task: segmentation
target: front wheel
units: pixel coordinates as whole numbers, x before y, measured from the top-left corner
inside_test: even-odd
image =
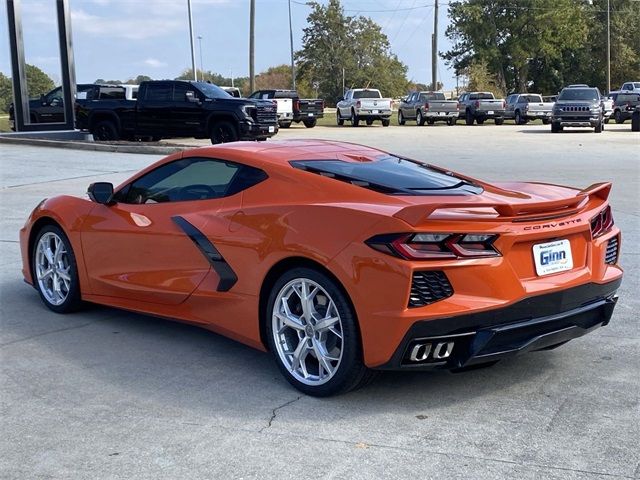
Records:
[[[372,372],[363,364],[361,343],[354,311],[346,295],[335,281],[322,272],[307,267],[299,267],[288,271],[278,279],[272,288],[267,304],[266,321],[267,341],[279,369],[289,383],[305,394],[321,397],[347,392],[363,385],[373,377]]]
[[[405,119],[403,114],[401,110],[399,110],[398,113],[398,124],[401,125],[405,125]]]
[[[234,142],[238,140],[238,136],[237,131],[234,125],[229,122],[225,121],[221,121],[216,123],[215,123],[211,129],[210,135],[211,143],[216,144]]]
[[[109,120],[104,120],[97,123],[93,129],[91,133],[93,134],[95,140],[102,141],[115,141],[119,140],[119,136],[118,131],[113,121]]]
[[[65,313],[77,310],[81,304],[81,300],[77,264],[70,241],[62,229],[55,225],[47,225],[38,232],[31,254],[33,280],[43,302],[48,308],[57,313]]]
[[[287,121],[285,122],[281,122],[279,123],[279,127],[285,129],[290,128],[290,127],[292,123],[291,121]]]

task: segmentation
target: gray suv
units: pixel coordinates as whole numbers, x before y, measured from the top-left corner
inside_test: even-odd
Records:
[[[557,99],[552,111],[551,128],[551,133],[557,133],[562,131],[564,127],[589,127],[594,128],[595,133],[601,133],[604,128],[604,110],[601,99],[601,95],[598,88],[582,86],[571,86],[563,89]]]

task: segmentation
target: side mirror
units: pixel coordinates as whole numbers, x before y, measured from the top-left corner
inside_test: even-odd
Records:
[[[42,94],[40,96],[40,101],[43,106],[46,106],[47,105],[46,102],[45,96],[46,95]]]
[[[94,202],[101,204],[107,205],[111,203],[114,191],[113,184],[108,182],[97,182],[90,184],[87,191],[89,198]]]
[[[185,94],[185,100],[191,103],[195,103],[199,104],[200,102],[199,98],[197,97],[193,91],[187,91]]]
[[[344,97],[339,97],[338,100],[338,102],[344,101]]]

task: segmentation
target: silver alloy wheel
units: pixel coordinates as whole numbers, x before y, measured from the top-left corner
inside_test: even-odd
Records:
[[[273,306],[271,327],[275,346],[281,362],[294,378],[304,384],[314,386],[325,384],[335,375],[341,363],[343,350],[343,332],[342,321],[334,301],[323,287],[308,278],[297,278],[287,283],[278,293]]]
[[[35,261],[35,272],[40,291],[46,300],[53,305],[61,305],[68,297],[71,286],[71,266],[69,262],[69,255],[62,239],[56,234],[52,232],[46,232],[39,240],[36,248]]]
[[[420,111],[418,111],[416,117],[416,123],[418,126],[422,126],[423,124],[422,119],[422,115]]]

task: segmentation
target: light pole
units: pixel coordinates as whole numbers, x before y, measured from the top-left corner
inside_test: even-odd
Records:
[[[200,65],[203,78],[204,81],[204,71],[205,73],[203,62],[202,42],[202,38],[204,38],[200,35],[198,35],[199,48],[200,58]]]
[[[250,0],[250,16],[249,55],[249,70],[250,92],[253,92],[255,89],[255,74],[254,70],[255,50],[255,0]]]
[[[291,61],[292,83],[292,89],[294,90],[296,89],[295,70],[294,56],[293,37],[292,23],[291,8],[291,0],[289,0],[288,3],[289,22],[290,36]]]
[[[191,0],[187,0],[188,12],[189,23],[190,41],[191,52],[192,66],[194,81],[198,80],[197,76],[197,72],[195,56],[194,39],[193,26],[192,11],[191,4]]]
[[[610,19],[610,0],[607,0],[607,96],[611,90],[611,48]]]

